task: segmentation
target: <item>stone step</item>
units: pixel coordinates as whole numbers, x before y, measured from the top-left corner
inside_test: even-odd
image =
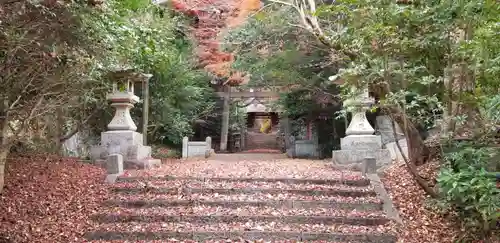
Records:
[[[228,208],[235,208],[247,206],[252,207],[270,207],[281,208],[304,209],[309,209],[318,207],[323,208],[331,208],[348,210],[369,211],[373,211],[382,210],[382,203],[373,203],[351,202],[347,203],[331,201],[318,201],[296,200],[284,200],[262,201],[223,201],[205,200],[201,201],[193,200],[164,200],[160,199],[152,200],[145,200],[139,199],[137,200],[108,200],[103,203],[105,206],[112,207],[139,208],[162,207],[191,206],[220,206]]]
[[[178,222],[180,221],[172,222],[159,221],[153,222],[133,222],[100,223],[95,227],[96,231],[156,231],[160,230],[190,231],[210,231],[214,232],[221,231],[263,231],[286,232],[294,231],[305,232],[328,233],[357,233],[361,232],[368,233],[384,233],[391,232],[394,228],[393,223],[370,225],[348,224],[331,223],[323,224],[286,223],[280,220],[274,221],[243,221],[238,220],[226,222]]]
[[[190,225],[170,224],[153,225],[149,224],[146,228],[140,225],[118,224],[117,225],[103,226],[103,230],[88,233],[84,236],[89,240],[127,240],[128,243],[132,240],[160,240],[162,239],[172,241],[193,240],[199,242],[204,242],[212,240],[255,241],[261,240],[268,241],[290,241],[309,242],[313,241],[332,242],[364,242],[395,243],[397,239],[393,234],[382,232],[374,227],[343,227],[340,229],[332,228],[332,230],[324,229],[330,226],[314,225],[307,226],[315,231],[300,231],[303,225],[288,225],[284,226],[279,224],[269,227],[253,224],[242,227],[237,225],[231,224],[222,225],[218,224],[206,225]],[[272,231],[279,227],[286,227],[289,231]],[[201,229],[191,230],[197,227]],[[227,231],[221,231],[221,229],[227,229]],[[265,230],[258,230],[261,228],[265,228]]]
[[[371,191],[342,189],[322,190],[292,189],[270,189],[248,188],[236,188],[232,189],[228,188],[179,188],[157,187],[116,187],[111,190],[116,193],[129,194],[147,193],[156,194],[177,194],[182,193],[183,195],[198,194],[220,194],[224,195],[247,194],[269,194],[273,195],[280,194],[293,194],[311,196],[336,196],[355,197],[376,196],[376,191]]]
[[[168,188],[175,188],[192,189],[222,190],[231,189],[236,191],[241,190],[263,190],[267,189],[274,190],[284,190],[299,191],[329,191],[325,193],[336,191],[341,191],[367,192],[369,193],[373,191],[373,185],[365,186],[352,186],[341,184],[317,184],[309,183],[293,184],[278,182],[254,181],[250,182],[240,181],[213,181],[207,180],[203,181],[195,180],[153,180],[155,181],[139,182],[135,181],[131,182],[122,182],[114,184],[112,188],[117,188],[116,190],[121,191],[121,189],[141,187],[149,187],[161,189]]]
[[[279,222],[291,224],[342,224],[353,225],[372,226],[387,224],[390,220],[383,216],[365,217],[361,216],[302,216],[298,215],[288,216],[258,215],[245,216],[227,215],[168,215],[159,213],[155,214],[148,214],[144,215],[139,213],[132,213],[130,214],[96,214],[92,216],[93,220],[100,223],[140,222],[146,223],[157,222],[165,222],[178,223],[182,222],[191,223],[222,223],[245,222]]]
[[[330,179],[313,179],[291,178],[250,178],[214,177],[208,178],[196,177],[183,177],[161,176],[141,176],[137,177],[133,176],[128,177],[126,176],[122,176],[117,178],[117,182],[149,181],[168,180],[193,180],[205,182],[208,181],[221,181],[244,182],[267,182],[272,183],[279,182],[289,184],[308,184],[329,185],[342,184],[352,186],[367,186],[370,184],[370,180],[359,176],[359,179],[344,179],[340,178]],[[354,172],[348,172],[352,174]]]
[[[145,193],[141,194],[117,194],[112,198],[115,200],[127,201],[134,200],[180,200],[203,201],[226,201],[230,202],[237,201],[285,201],[289,200],[310,201],[329,201],[345,203],[381,203],[381,199],[375,196],[355,197],[351,197],[328,195],[311,195],[289,194],[267,194],[263,193],[245,194],[216,194],[218,193],[210,194],[176,194],[156,194]]]
[[[245,205],[237,207],[225,207],[225,205],[181,205],[183,206],[159,207],[141,207],[137,208],[111,207],[107,208],[96,215],[104,216],[111,215],[123,215],[127,216],[134,215],[137,217],[141,215],[156,215],[160,214],[164,216],[205,216],[229,216],[246,217],[251,215],[268,216],[309,216],[313,217],[317,216],[340,217],[385,217],[385,213],[380,210],[363,210],[328,207],[302,208],[265,206],[261,205],[253,206]]]

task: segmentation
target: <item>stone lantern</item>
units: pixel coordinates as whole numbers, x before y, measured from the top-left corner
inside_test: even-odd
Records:
[[[387,149],[382,149],[382,140],[380,135],[374,135],[375,130],[370,124],[366,117],[366,111],[374,102],[374,98],[369,97],[368,88],[352,90],[358,95],[351,99],[347,99],[343,104],[353,108],[353,117],[346,131],[346,137],[341,138],[341,150],[336,150],[332,152],[332,157],[334,164],[347,164],[362,163],[367,158],[375,158],[378,167],[388,164],[392,161],[390,151]]]
[[[91,156],[93,160],[105,160],[111,154],[119,154],[123,156],[124,163],[125,167],[130,167],[149,168],[162,162],[151,158],[151,147],[144,146],[142,133],[136,132],[137,128],[131,116],[130,111],[140,100],[134,93],[134,84],[140,82],[146,82],[150,79],[152,75],[148,74],[137,73],[130,69],[127,70],[119,70],[111,72],[108,76],[112,81],[112,89],[111,93],[107,94],[106,99],[111,102],[111,106],[115,108],[115,114],[110,123],[107,125],[108,131],[101,133],[101,145],[91,148]]]
[[[111,106],[116,109],[115,114],[113,118],[107,127],[109,131],[122,130],[136,131],[137,127],[131,117],[130,113],[130,109],[133,108],[135,103],[139,102],[139,97],[135,95],[134,90],[134,84],[137,82],[147,82],[152,75],[148,74],[143,74],[129,73],[124,77],[120,77],[121,72],[120,74],[111,75],[116,77],[113,81],[112,88],[112,92],[106,96],[107,100],[111,101]]]
[[[346,131],[346,135],[372,135],[375,131],[373,127],[370,124],[366,117],[366,110],[370,108],[370,106],[374,104],[374,99],[369,96],[368,89],[363,89],[361,90],[352,90],[357,94],[354,99],[347,99],[344,103],[344,105],[351,106],[354,108],[353,115],[352,119]]]

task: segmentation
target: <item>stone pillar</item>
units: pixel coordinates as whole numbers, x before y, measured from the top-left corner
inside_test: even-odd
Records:
[[[283,116],[280,122],[283,125],[281,126],[284,130],[283,133],[285,145],[285,149],[291,148],[290,147],[290,142],[289,138],[291,135],[291,126],[290,121],[288,117],[289,116]]]
[[[407,142],[403,132],[399,125],[396,123],[394,124],[396,129],[396,137],[394,134],[391,117],[386,116],[377,116],[376,119],[377,129],[382,139],[382,145],[386,148],[391,152],[391,158],[400,161],[404,161],[400,151],[396,144],[397,140],[401,146],[402,150],[406,157],[409,155],[408,150]]]
[[[182,158],[187,158],[188,156],[188,144],[189,140],[188,137],[184,137],[182,141]]]
[[[206,150],[211,150],[212,148],[212,141],[211,137],[207,136],[205,141],[207,145]]]
[[[205,141],[206,143],[205,158],[209,158],[211,156],[212,148],[212,141],[211,137],[207,136]]]
[[[148,74],[144,76],[143,87],[143,126],[142,130],[143,134],[143,144],[147,146],[147,135],[149,119],[149,79],[154,75]]]
[[[220,151],[224,152],[227,151],[228,136],[229,130],[229,123],[230,103],[230,88],[231,87],[227,86],[223,88],[225,88],[224,99],[223,108],[222,119],[222,123],[220,141]]]

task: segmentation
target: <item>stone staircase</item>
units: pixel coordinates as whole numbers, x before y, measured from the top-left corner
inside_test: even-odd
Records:
[[[278,150],[280,149],[278,141],[278,136],[276,131],[273,131],[269,133],[262,133],[259,131],[248,130],[246,134],[246,143],[245,150],[266,149],[271,149]]]
[[[227,242],[236,241],[240,242],[261,240],[265,241],[350,242],[396,242],[395,234],[391,231],[393,222],[384,214],[383,205],[369,179],[364,178],[354,179],[301,179],[279,178],[206,178],[161,176],[163,177],[119,177],[111,189],[113,194],[112,199],[105,202],[101,211],[92,216],[96,225],[95,230],[86,234],[86,238],[91,242],[154,242],[168,242],[183,241],[212,242],[216,241]]]

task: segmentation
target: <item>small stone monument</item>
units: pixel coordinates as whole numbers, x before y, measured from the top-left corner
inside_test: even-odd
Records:
[[[403,153],[408,158],[409,153],[408,152],[408,148],[406,139],[402,130],[399,125],[395,122],[396,137],[394,134],[394,130],[391,118],[385,115],[381,116],[376,116],[376,123],[377,129],[382,139],[382,146],[390,151],[392,160],[403,161],[403,157],[396,144],[396,141],[398,141],[402,149]]]
[[[128,70],[114,72],[111,76],[113,78],[112,93],[107,95],[107,100],[111,101],[111,106],[116,109],[115,114],[111,122],[107,125],[108,131],[101,133],[101,145],[91,148],[91,159],[95,161],[101,161],[106,160],[109,155],[114,154],[119,154],[123,156],[124,166],[130,168],[150,168],[161,164],[160,160],[151,158],[151,147],[143,145],[143,137],[141,133],[136,132],[137,127],[131,117],[130,110],[139,101],[139,97],[134,94],[134,82],[146,82],[152,75],[144,74],[138,74]]]
[[[341,150],[334,150],[332,153],[332,159],[334,164],[344,165],[356,163],[362,163],[367,158],[375,158],[378,167],[388,164],[392,161],[390,152],[386,149],[382,149],[382,140],[380,135],[374,135],[375,131],[366,118],[366,111],[374,102],[373,98],[369,98],[368,90],[364,88],[359,94],[356,99],[349,99],[344,102],[345,105],[350,106],[354,108],[353,117],[346,131],[347,136],[341,139]]]

